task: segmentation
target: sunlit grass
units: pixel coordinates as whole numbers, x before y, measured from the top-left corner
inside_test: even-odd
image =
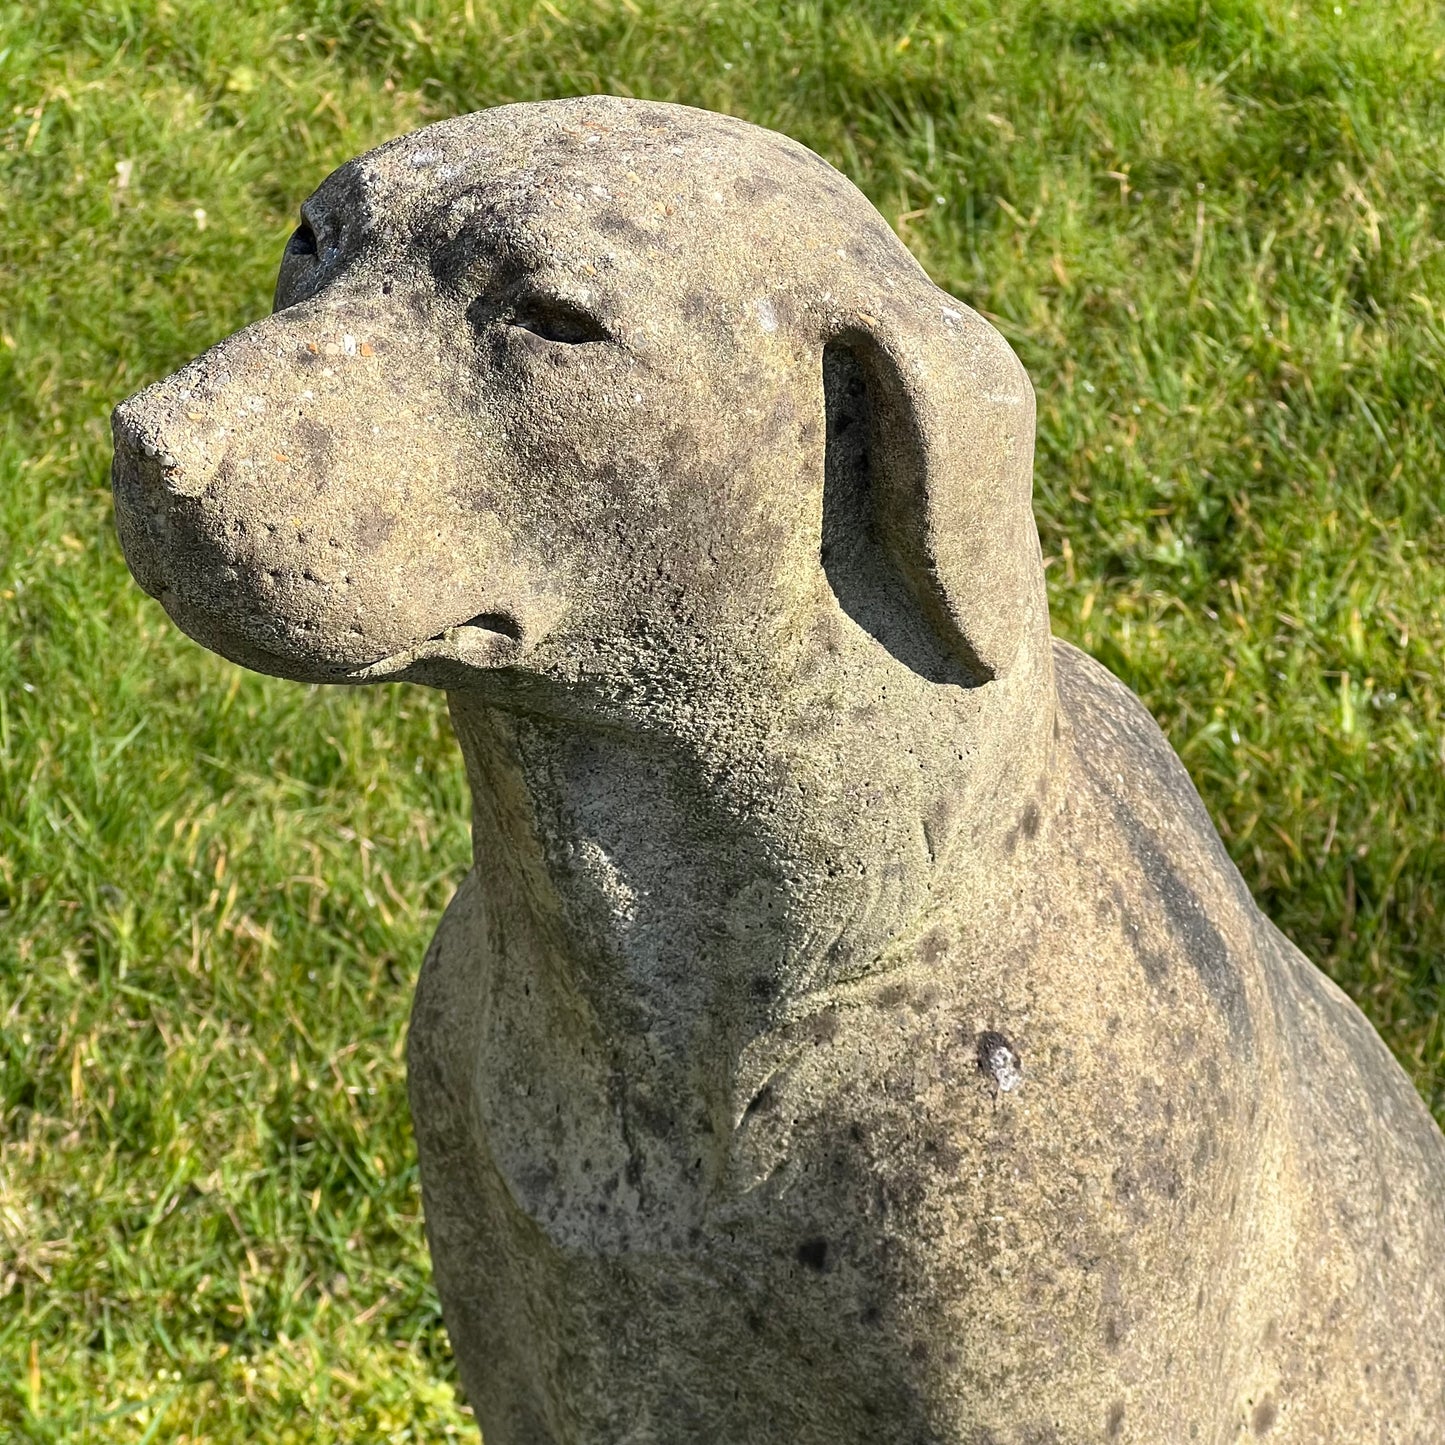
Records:
[[[992,317],[1024,357],[1039,394],[1038,502],[1057,630],[1097,654],[1145,697],[1185,758],[1246,878],[1273,917],[1360,1000],[1439,1113],[1445,1113],[1445,587],[1441,414],[1445,405],[1445,21],[1434,4],[1122,3],[1118,0],[948,4],[441,3],[43,3],[0,4],[0,1248],[0,1438],[40,1441],[438,1440],[473,1430],[456,1396],[425,1257],[400,1061],[406,1008],[424,944],[468,857],[464,789],[438,698],[413,690],[323,693],[243,674],[184,640],[129,581],[111,530],[106,415],[116,400],[267,309],[276,260],[300,199],[342,158],[430,118],[509,100],[605,90],[700,103],[790,131],[854,176],[942,283]]]

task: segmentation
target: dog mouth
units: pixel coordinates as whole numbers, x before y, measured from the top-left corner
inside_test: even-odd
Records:
[[[509,611],[485,611],[372,661],[350,661],[332,651],[315,635],[264,635],[213,608],[195,604],[172,587],[161,586],[154,593],[172,620],[191,638],[232,661],[256,671],[293,680],[317,683],[354,684],[388,680],[420,682],[442,686],[465,684],[466,677],[515,663],[524,651],[524,627]]]
[[[464,622],[449,626],[419,643],[359,667],[344,669],[340,680],[362,682],[399,678],[427,663],[458,664],[465,667],[492,668],[512,660],[522,651],[523,630],[519,622],[507,612],[490,611],[478,614]]]

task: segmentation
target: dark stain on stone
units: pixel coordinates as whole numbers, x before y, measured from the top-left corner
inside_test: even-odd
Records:
[[[1276,1422],[1278,1417],[1278,1410],[1272,1396],[1267,1395],[1254,1406],[1251,1417],[1251,1427],[1255,1436],[1262,1436],[1268,1432]]]
[[[913,1011],[920,1014],[928,1012],[936,1008],[939,1004],[941,995],[938,987],[932,984],[927,984],[909,1002]]]
[[[955,807],[954,801],[946,794],[940,794],[932,804],[925,821],[935,840],[935,851],[939,844],[948,838],[953,826]]]
[[[814,1044],[823,1044],[833,1041],[838,1031],[838,1018],[836,1010],[830,1008],[813,1015],[806,1023],[807,1034]]]
[[[1121,807],[1118,816],[1132,851],[1160,900],[1173,929],[1183,944],[1185,956],[1236,1034],[1243,1039],[1252,1039],[1252,1026],[1241,982],[1223,937],[1208,916],[1202,904],[1173,865],[1158,842],[1138,818]]]
[[[1121,1436],[1125,1412],[1125,1403],[1121,1400],[1116,1400],[1109,1407],[1105,1418],[1106,1437],[1111,1440],[1117,1439]]]
[[[1203,1172],[1216,1153],[1216,1144],[1213,1130],[1205,1126],[1198,1136],[1192,1159],[1192,1168],[1196,1174]]]
[[[1113,774],[1104,774],[1090,753],[1080,752],[1077,759],[1093,785],[1100,800],[1112,813],[1120,835],[1160,905],[1181,951],[1244,1048],[1252,1050],[1253,1026],[1239,973],[1231,959],[1226,941],[1164,847],[1125,796]],[[1191,822],[1202,824],[1206,837],[1214,832],[1187,775],[1162,736],[1144,737],[1111,721],[1107,723],[1119,751],[1100,749],[1099,758],[1114,756],[1114,772],[1129,764],[1130,772],[1154,778],[1161,807],[1173,807]],[[1085,718],[1095,714],[1104,701],[1085,694],[1097,685],[1067,668],[1058,674],[1061,692],[1076,714]]]
[[[1122,888],[1116,884],[1113,889],[1115,906],[1124,937],[1147,979],[1157,989],[1163,987],[1169,971],[1168,959],[1160,952],[1149,947],[1144,941],[1141,923],[1129,906]]]
[[[826,1239],[814,1238],[799,1244],[796,1253],[799,1262],[808,1268],[821,1273],[826,1269],[829,1247]]]
[[[950,1177],[956,1175],[963,1162],[963,1154],[946,1134],[936,1134],[923,1141],[923,1150],[937,1172]]]
[[[1037,836],[1041,821],[1041,814],[1037,803],[1031,800],[1024,808],[1021,816],[1020,825],[1023,836],[1027,839],[1031,840]]]
[[[937,964],[947,953],[947,936],[942,928],[935,927],[924,936],[919,947],[919,955],[923,962],[930,965]]]
[[[679,308],[684,319],[693,323],[698,323],[713,317],[715,309],[712,299],[702,292],[690,291],[683,295]]]
[[[615,207],[603,211],[593,218],[593,225],[599,231],[635,247],[646,250],[655,249],[659,238]]]
[[[733,182],[733,190],[739,198],[754,205],[786,195],[787,191],[775,177],[763,173],[736,176]]]
[[[357,517],[355,524],[355,535],[357,550],[363,554],[374,553],[384,546],[395,530],[398,520],[395,514],[390,514],[372,509],[363,509]]]
[[[330,429],[310,418],[303,417],[293,425],[287,446],[292,464],[300,469],[311,473],[318,491],[322,490],[334,469],[335,439]]]

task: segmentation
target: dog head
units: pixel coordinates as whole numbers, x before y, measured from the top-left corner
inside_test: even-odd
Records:
[[[1047,664],[1047,613],[1030,494],[1034,397],[1022,368],[996,330],[932,283],[857,189],[802,145],[739,121],[681,107],[597,97],[497,109],[436,124],[343,165],[308,200],[282,260],[274,312],[121,405],[114,414],[116,512],[124,551],[137,578],[193,638],[249,668],[324,683],[403,678],[499,696],[521,688],[541,707],[582,696],[598,709],[656,713],[720,676],[768,685],[825,644],[898,661],[930,683],[972,687]]]

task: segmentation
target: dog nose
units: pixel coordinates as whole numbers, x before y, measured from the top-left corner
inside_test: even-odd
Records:
[[[114,457],[112,471],[116,524],[125,557],[138,582],[150,595],[160,598],[169,584],[169,558],[175,553],[178,536],[188,535],[194,519],[183,515],[193,510],[186,502],[202,496],[215,474],[224,448],[202,446],[196,432],[178,428],[167,415],[172,409],[150,389],[123,402],[112,414]]]
[[[160,410],[145,391],[120,404],[112,415],[116,481],[138,501],[153,508],[167,500],[202,496],[220,464],[225,445],[207,441],[196,426],[177,427],[172,419],[159,414]]]

